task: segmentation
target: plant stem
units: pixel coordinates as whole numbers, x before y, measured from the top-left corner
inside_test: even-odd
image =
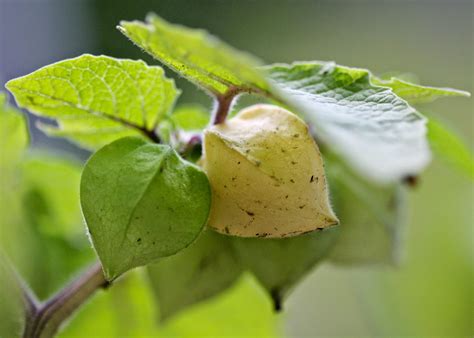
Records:
[[[99,289],[109,287],[109,282],[105,280],[100,263],[96,263],[80,277],[47,301],[39,306],[26,325],[23,338],[49,338],[54,336],[63,322],[67,319],[82,305]]]
[[[225,94],[217,95],[216,98],[216,105],[211,122],[213,125],[223,123],[226,119],[234,99],[242,91],[236,87],[230,87]]]

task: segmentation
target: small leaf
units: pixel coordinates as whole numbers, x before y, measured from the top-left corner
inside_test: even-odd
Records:
[[[320,145],[324,145],[337,154],[361,175],[371,180],[386,184],[417,174],[426,166],[430,159],[430,154],[426,138],[426,119],[389,89],[373,85],[370,80],[370,75],[367,70],[338,66],[333,63],[310,62],[306,63],[278,64],[265,67],[273,82],[276,94],[303,116],[317,138]]]
[[[446,128],[438,121],[430,116],[428,124],[428,137],[433,150],[438,156],[445,160],[461,173],[465,174],[472,179],[474,179],[474,159],[472,153],[460,138],[452,131]]]
[[[212,207],[208,226],[220,233],[244,237],[289,237],[337,224],[337,220],[329,205],[325,174],[321,155],[304,122],[291,112],[273,105],[256,105],[240,111],[233,119],[206,129],[204,139],[204,155],[202,165],[208,175],[213,193]]]
[[[371,78],[373,84],[376,85],[391,88],[395,94],[407,101],[411,104],[415,104],[431,102],[439,98],[453,96],[471,97],[469,93],[465,91],[448,88],[441,88],[418,85],[396,77],[392,77],[389,79],[383,79],[373,76]]]
[[[103,56],[82,55],[76,58],[62,61],[42,68],[26,76],[9,81],[6,86],[14,95],[19,106],[23,107],[40,116],[51,118],[57,121],[58,127],[42,124],[41,127],[48,133],[58,136],[68,137],[84,146],[94,149],[121,137],[132,135],[148,136],[154,132],[158,123],[170,112],[179,93],[172,80],[166,78],[161,67],[149,67],[142,61],[121,60]]]
[[[7,259],[0,250],[0,319],[0,337],[18,338],[22,337],[22,333],[25,323],[25,319],[28,309],[27,301],[23,292],[23,288],[16,273],[10,265]]]
[[[160,320],[166,320],[175,314],[192,305],[201,302],[217,295],[231,286],[241,274],[242,270],[232,250],[229,238],[218,234],[212,231],[204,231],[197,240],[187,248],[173,256],[161,259],[155,264],[148,266],[148,272],[152,287],[159,304]]]
[[[118,27],[120,31],[138,46],[170,68],[200,87],[204,88],[210,92],[219,95],[224,94],[236,88],[240,90],[265,90],[268,86],[266,81],[255,67],[261,63],[255,58],[231,47],[212,36],[203,30],[187,28],[183,26],[171,24],[154,14],[148,14],[146,22],[134,21],[130,22],[122,21]]]
[[[402,236],[406,219],[405,189],[399,184],[387,186],[379,186],[360,177],[334,158],[328,157],[326,163],[333,205],[340,220],[340,233],[329,255],[329,259],[335,263],[352,265],[371,264],[377,263],[382,264],[397,264],[400,258]]]
[[[282,307],[282,303],[284,299],[295,285],[298,282],[319,262],[324,259],[332,245],[337,237],[339,227],[322,230],[290,238],[280,239],[268,239],[244,238],[232,237],[232,243],[243,266],[252,272],[267,291],[273,300],[275,310],[279,311]]]
[[[181,159],[169,146],[149,143],[137,138],[130,137],[118,140],[104,147],[91,157],[84,169],[81,181],[81,205],[93,244],[102,263],[107,279],[112,280],[129,269],[150,263],[158,258],[172,255],[183,249],[193,242],[207,221],[210,205],[210,189],[206,175],[196,166]]]
[[[19,111],[7,104],[6,98],[6,94],[0,91],[0,150],[1,148],[0,157],[0,167],[3,171],[10,167],[15,165],[21,159],[29,141],[27,125],[25,119]],[[4,173],[2,173],[2,179],[6,178]]]

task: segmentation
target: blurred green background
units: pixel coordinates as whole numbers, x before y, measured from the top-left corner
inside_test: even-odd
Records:
[[[83,53],[102,54],[155,62],[125,39],[114,27],[121,19],[143,19],[147,11],[154,11],[168,20],[189,26],[205,28],[236,47],[253,53],[267,62],[302,60],[332,60],[344,65],[368,68],[378,74],[395,71],[415,74],[422,84],[453,87],[473,92],[473,1],[406,0],[392,1],[368,0],[351,1],[257,0],[137,0],[133,1],[113,0],[92,1],[0,0],[0,86],[12,78],[26,74],[44,65]],[[474,188],[472,182],[435,159],[410,195],[409,223],[406,231],[405,256],[399,267],[363,267],[343,268],[324,263],[299,285],[289,299],[284,314],[273,316],[270,302],[247,276],[224,297],[196,307],[170,323],[160,332],[165,336],[279,336],[296,337],[353,336],[472,336],[474,332],[474,245]],[[86,307],[64,333],[65,337],[145,336],[150,332],[152,305],[144,288],[132,288],[143,276],[136,274],[106,294],[102,294]],[[35,225],[53,239],[54,247],[36,249],[37,256],[28,255],[22,259],[31,266],[29,280],[42,297],[48,295],[77,268],[85,265],[93,257],[86,243],[63,240],[62,233],[48,225]],[[446,99],[423,107],[421,111],[436,117],[455,130],[473,149],[474,127],[472,99]],[[38,150],[47,148],[81,162],[88,154],[65,141],[48,139],[31,125],[33,146]],[[210,99],[183,80],[178,78],[178,86],[185,91],[179,102],[200,102],[210,106]],[[73,263],[53,261],[59,253],[77,253]],[[36,201],[33,210],[41,215],[55,212],[41,209]],[[128,302],[117,302],[112,295],[127,294]],[[57,224],[71,223],[67,215],[58,216]],[[83,232],[82,224],[73,224],[74,231]],[[52,261],[39,263],[34,260],[46,259],[45,252]],[[42,265],[49,267],[47,273],[40,269]],[[39,166],[32,160],[27,166]],[[29,243],[23,241],[18,251]]]

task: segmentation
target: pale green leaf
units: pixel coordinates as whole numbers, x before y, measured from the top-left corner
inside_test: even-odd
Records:
[[[259,338],[282,337],[281,330],[277,319],[272,312],[269,300],[258,286],[254,279],[245,273],[236,284],[230,289],[222,293],[220,297],[213,298],[208,302],[202,303],[180,314],[171,320],[161,331],[164,337],[173,337],[194,338],[198,337],[221,338]]]
[[[209,112],[203,107],[199,105],[191,104],[178,106],[177,108],[170,117],[171,120],[177,129],[180,129],[186,131],[201,131],[209,124],[210,118]]]
[[[326,158],[326,164],[331,192],[333,205],[340,221],[340,233],[329,255],[329,259],[334,262],[340,264],[358,265],[365,264],[398,264],[402,247],[403,234],[406,217],[405,190],[398,184],[387,186],[380,186],[362,178],[335,159]]]
[[[430,116],[428,124],[428,137],[432,148],[435,153],[450,164],[460,172],[466,175],[472,179],[474,179],[474,159],[472,153],[460,138],[452,131],[448,129],[435,119]]]
[[[148,143],[138,138],[128,137],[116,141],[104,147],[91,157],[85,167],[82,175],[80,193],[82,209],[91,237],[93,244],[102,263],[107,279],[112,280],[124,272],[134,267],[145,265],[159,258],[171,255],[183,249],[193,242],[207,221],[210,205],[210,190],[207,176],[196,166],[181,159],[173,149],[166,145]]]
[[[34,156],[30,156],[24,160],[21,166],[22,172],[22,184],[26,193],[31,193],[37,196],[41,195],[41,198],[47,207],[47,212],[37,216],[36,220],[39,230],[45,234],[66,238],[73,238],[78,235],[82,236],[84,229],[81,218],[79,199],[79,187],[81,171],[80,166],[76,163],[50,155],[42,154],[35,154]]]
[[[22,337],[22,333],[25,323],[25,319],[28,309],[27,303],[20,280],[16,273],[10,265],[8,260],[0,250],[0,337],[4,338],[18,338]]]
[[[284,64],[277,64],[264,67],[273,81],[275,93],[305,119],[319,142],[334,151],[361,175],[375,181],[386,184],[417,174],[426,166],[430,159],[430,153],[426,138],[426,120],[413,108],[393,93],[391,89],[373,85],[370,80],[370,74],[367,70],[338,66],[331,62],[307,62],[288,65]]]
[[[319,262],[325,257],[337,237],[338,227],[334,227],[325,230],[313,232],[291,238],[281,239],[269,239],[232,237],[232,243],[239,258],[243,266],[253,273],[269,294],[273,300],[275,309],[280,310],[283,299],[295,285],[298,282]]]
[[[233,287],[207,302],[200,303],[179,314],[161,326],[156,319],[157,310],[152,291],[147,285],[146,276],[135,270],[125,275],[114,283],[112,287],[105,292],[99,292],[87,303],[80,309],[78,313],[59,336],[64,338],[79,337],[145,337],[168,338],[172,337],[187,338],[203,337],[207,338],[236,337],[243,338],[259,338],[282,337],[276,332],[279,328],[277,321],[271,312],[268,300],[253,279],[246,275],[237,282]]]
[[[173,256],[161,259],[155,264],[148,266],[148,272],[150,281],[159,305],[161,320],[166,320],[175,314],[193,305],[214,297],[232,285],[241,274],[242,270],[231,247],[230,238],[216,233],[206,229],[197,240],[187,248]]]
[[[15,166],[23,155],[23,153],[27,146],[29,138],[28,135],[28,131],[25,119],[20,112],[16,110],[7,104],[5,93],[0,92],[0,169],[3,171],[10,167]],[[7,177],[4,177],[5,173],[2,173],[2,180]]]
[[[166,78],[161,67],[149,67],[142,61],[121,60],[103,56],[82,55],[76,58],[62,61],[42,68],[28,75],[10,81],[5,85],[14,95],[19,106],[29,109],[32,113],[56,120],[58,127],[41,125],[46,132],[54,135],[67,137],[89,148],[97,148],[123,136],[134,135],[148,136],[154,132],[158,123],[170,112],[179,93],[172,80]]]
[[[406,81],[406,80],[395,77],[391,77],[388,79],[382,79],[372,75],[371,79],[373,84],[380,86],[391,88],[394,93],[405,100],[412,104],[415,104],[431,102],[439,98],[453,96],[470,97],[469,93],[465,91],[449,88],[443,88],[424,86]]]
[[[237,88],[241,91],[258,91],[267,89],[267,83],[255,66],[261,64],[256,58],[233,48],[201,29],[191,29],[183,26],[171,24],[154,14],[148,14],[146,22],[136,21],[122,21],[118,29],[134,43],[158,60],[197,85],[217,95],[222,95]]]

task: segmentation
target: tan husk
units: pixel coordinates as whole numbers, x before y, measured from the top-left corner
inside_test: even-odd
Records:
[[[201,163],[209,178],[212,190],[212,205],[208,226],[221,233],[243,237],[259,237],[278,238],[294,236],[330,226],[339,223],[329,204],[327,187],[322,157],[316,144],[303,121],[291,112],[273,105],[255,105],[241,111],[233,118],[221,124],[215,125],[207,129],[204,134],[204,155]]]

